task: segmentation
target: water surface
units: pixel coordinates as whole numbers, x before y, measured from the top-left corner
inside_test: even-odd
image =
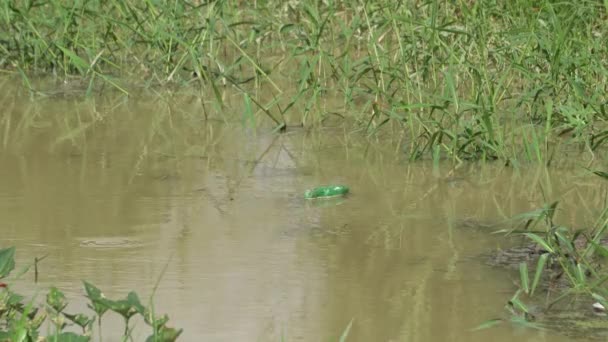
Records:
[[[352,319],[353,323],[348,341],[487,341],[566,341],[571,339],[558,334],[507,325],[477,333],[469,330],[487,319],[505,316],[503,306],[514,292],[517,274],[485,265],[480,255],[503,245],[503,240],[486,229],[468,229],[463,220],[493,224],[513,215],[538,208],[548,199],[561,201],[558,219],[565,225],[590,226],[600,211],[606,188],[580,167],[508,168],[498,164],[467,164],[408,162],[400,152],[338,126],[318,132],[299,130],[276,136],[263,129],[253,130],[237,122],[204,121],[194,103],[184,103],[180,110],[190,115],[188,120],[175,116],[171,130],[155,129],[153,121],[162,116],[162,125],[174,113],[149,98],[116,101],[115,107],[98,100],[51,98],[33,101],[25,95],[6,102],[13,119],[28,116],[42,126],[36,130],[15,124],[0,154],[0,219],[3,246],[16,245],[19,265],[48,254],[40,266],[39,284],[34,284],[29,274],[18,283],[21,291],[32,294],[54,285],[65,291],[72,303],[67,310],[84,310],[82,279],[99,286],[110,297],[124,296],[134,288],[145,300],[159,282],[154,298],[156,311],[170,315],[170,325],[185,328],[181,341],[299,341],[336,341]],[[302,198],[306,188],[329,183],[348,184],[353,193],[341,200],[310,202]],[[77,112],[83,123],[112,111],[111,119],[100,120],[84,136],[66,134],[78,121],[63,122],[62,111]],[[104,322],[104,339],[111,340],[123,331],[119,318],[109,315]],[[134,340],[142,340],[148,332],[139,321]]]

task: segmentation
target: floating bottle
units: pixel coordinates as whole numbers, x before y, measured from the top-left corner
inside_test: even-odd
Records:
[[[313,188],[308,190],[303,194],[306,199],[316,199],[337,197],[346,195],[349,191],[349,187],[342,185],[331,185],[329,186],[325,186]]]

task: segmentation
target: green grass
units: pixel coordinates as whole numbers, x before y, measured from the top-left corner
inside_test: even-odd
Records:
[[[521,235],[537,246],[537,253],[528,255],[529,260],[519,263],[519,287],[504,307],[509,314],[509,318],[490,319],[472,330],[487,329],[501,323],[510,323],[533,328],[557,330],[567,334],[577,334],[581,336],[593,336],[593,323],[585,324],[590,320],[593,301],[608,308],[608,290],[605,285],[608,277],[604,268],[608,251],[604,234],[608,228],[608,209],[604,209],[597,221],[592,229],[579,229],[558,224],[554,220],[558,201],[537,210],[519,215],[523,224],[503,231],[509,234]],[[597,328],[603,329],[606,325],[598,324]]]
[[[230,106],[223,100],[226,85],[243,94],[250,123],[255,113],[282,129],[289,124],[322,125],[326,119],[336,116],[354,120],[357,128],[369,135],[386,133],[399,136],[409,159],[495,160],[549,163],[563,144],[575,143],[591,153],[603,148],[607,138],[608,100],[608,4],[605,0],[561,1],[415,1],[395,2],[373,1],[358,2],[336,1],[151,1],[10,1],[0,6],[0,68],[23,76],[25,87],[31,87],[29,77],[48,74],[61,79],[85,78],[89,96],[100,82],[128,95],[134,85],[198,87],[203,98],[214,98],[221,109]]]
[[[204,125],[205,120],[234,121],[250,128],[271,126],[268,131],[282,132],[295,125],[318,127],[342,119],[351,130],[368,137],[390,137],[409,160],[429,159],[439,161],[498,160],[507,165],[534,163],[549,165],[571,149],[591,154],[591,160],[605,152],[608,130],[608,0],[555,1],[551,0],[360,1],[264,0],[253,1],[151,0],[69,1],[61,0],[9,0],[0,4],[0,73],[19,77],[32,101],[19,116],[8,110],[0,112],[0,142],[4,148],[32,143],[32,135],[54,126],[51,149],[64,144],[85,148],[98,126],[121,128],[123,121],[139,121],[138,130],[129,130],[141,143],[134,157],[136,171],[160,140],[169,155],[190,150],[197,138],[213,140],[212,125]],[[539,212],[533,223],[543,228],[525,235],[550,253],[533,268],[522,264],[519,274],[521,289],[511,300],[513,315],[527,317],[525,300],[538,293],[546,263],[558,264],[570,284],[555,300],[585,294],[603,302],[608,295],[603,285],[604,273],[596,268],[591,256],[608,253],[597,242],[608,226],[602,217],[583,251],[571,249],[580,234],[554,225],[550,208]],[[94,98],[102,88],[115,91],[104,99],[102,110],[79,103],[62,115],[47,114],[44,99],[54,94],[41,86],[40,78],[69,84],[78,82],[81,95]],[[138,98],[141,88],[154,95],[158,111],[147,119],[112,115],[125,98]],[[172,99],[175,88],[196,94],[202,106],[199,117],[179,108],[186,101]],[[0,104],[10,104],[23,93],[0,92]]]
[[[511,299],[506,307],[514,318],[519,318],[524,321],[531,322],[536,320],[535,315],[549,312],[559,305],[570,309],[573,316],[583,314],[591,310],[591,301],[601,304],[604,308],[608,307],[608,290],[605,285],[608,276],[603,268],[605,258],[608,254],[604,237],[608,224],[608,210],[604,210],[593,230],[574,230],[568,227],[554,224],[552,219],[557,203],[542,210],[540,215],[530,221],[526,229],[541,229],[534,233],[524,233],[524,235],[534,242],[544,253],[538,258],[531,287],[529,287],[529,274],[525,263],[520,264],[520,288]],[[526,303],[541,304],[542,311],[531,313]],[[544,220],[546,224],[544,230],[536,224]],[[579,302],[589,302],[586,307],[575,306]],[[546,283],[541,286],[541,278]],[[562,286],[555,286],[561,282]],[[585,321],[579,318],[581,322]]]

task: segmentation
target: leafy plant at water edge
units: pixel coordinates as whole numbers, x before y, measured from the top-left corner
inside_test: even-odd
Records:
[[[608,274],[604,268],[605,259],[608,255],[608,241],[603,238],[608,228],[608,208],[603,212],[593,231],[575,230],[553,223],[558,202],[554,202],[540,210],[520,215],[525,220],[522,229],[508,230],[508,234],[520,234],[533,243],[537,247],[527,249],[523,252],[527,260],[519,263],[519,288],[506,307],[512,316],[513,321],[537,327],[534,323],[538,314],[546,315],[559,306],[561,310],[577,312],[590,312],[596,308],[590,304],[595,301],[607,308],[608,288],[606,284]],[[490,320],[479,327],[487,328],[503,320]],[[533,267],[533,275],[530,279],[529,267]],[[530,304],[537,308],[531,311]]]
[[[90,341],[94,323],[97,319],[101,341],[101,318],[109,310],[115,312],[123,317],[125,322],[125,329],[122,338],[130,338],[129,320],[135,315],[141,315],[146,323],[152,328],[152,333],[145,341],[156,342],[171,342],[176,340],[182,331],[166,325],[169,319],[166,315],[154,320],[155,315],[153,311],[141,304],[139,298],[135,292],[130,292],[124,300],[112,300],[105,297],[101,290],[88,282],[84,282],[86,297],[90,300],[89,307],[96,313],[91,316],[81,313],[72,314],[65,311],[68,304],[67,297],[58,289],[52,286],[48,291],[45,304],[36,305],[33,299],[28,301],[22,296],[15,293],[8,284],[4,283],[0,287],[0,341],[35,341],[45,337],[47,341]],[[6,278],[14,268],[15,264],[14,259],[15,247],[0,249],[0,280]],[[55,330],[49,336],[43,337],[41,333],[41,326],[46,322],[51,323]],[[79,334],[65,330],[71,325],[76,325],[82,330]]]

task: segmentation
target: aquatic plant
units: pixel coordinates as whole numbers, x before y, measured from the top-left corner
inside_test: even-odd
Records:
[[[143,306],[135,292],[130,292],[125,299],[115,300],[109,299],[95,286],[85,281],[84,286],[90,307],[95,314],[73,313],[67,312],[68,300],[63,292],[52,286],[47,293],[45,304],[36,304],[35,297],[29,300],[13,291],[11,281],[5,280],[15,268],[15,247],[0,249],[0,282],[0,312],[0,341],[20,342],[25,341],[36,341],[44,337],[48,341],[89,341],[92,337],[94,322],[98,321],[99,340],[103,340],[101,333],[101,319],[106,312],[112,311],[122,316],[125,320],[124,339],[130,338],[129,320],[135,315],[140,315],[152,329],[152,334],[145,340],[151,342],[167,342],[176,341],[183,329],[177,329],[167,326],[168,319],[167,315],[157,318],[152,308]],[[51,325],[53,329],[47,336],[43,335],[42,328],[45,323]],[[71,325],[80,328],[80,333],[72,332]]]
[[[589,312],[598,311],[604,315],[608,304],[608,289],[605,284],[608,278],[603,261],[608,255],[608,243],[604,237],[608,226],[608,208],[604,209],[593,230],[573,229],[553,222],[558,203],[557,201],[538,210],[518,215],[523,221],[523,225],[514,229],[502,230],[508,234],[521,235],[535,245],[535,249],[526,249],[527,260],[519,263],[519,287],[515,293],[508,301],[505,307],[511,316],[509,320],[524,325],[539,327],[553,324],[551,317],[558,317],[554,311],[571,313],[555,320],[568,319],[589,320]],[[487,328],[504,321],[503,319],[494,319],[483,323],[479,328]],[[543,317],[539,323],[537,319],[539,315]],[[531,278],[529,267],[533,268]]]

